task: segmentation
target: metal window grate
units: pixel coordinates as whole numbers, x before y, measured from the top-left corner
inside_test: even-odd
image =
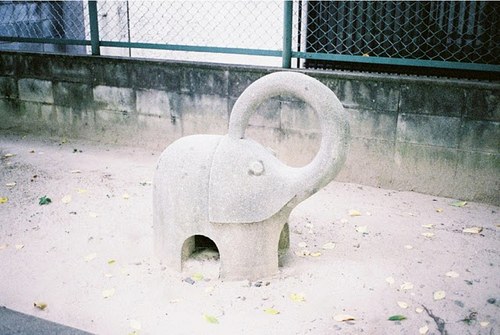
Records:
[[[88,26],[84,27],[84,2],[72,1],[2,1],[0,4],[0,36],[5,36],[33,38],[77,39],[83,39],[88,38]]]
[[[497,2],[474,1],[306,1],[303,6],[305,23],[296,29],[301,30],[304,42],[302,46],[306,52],[355,56],[383,57],[422,60],[492,64],[500,64],[500,6]]]

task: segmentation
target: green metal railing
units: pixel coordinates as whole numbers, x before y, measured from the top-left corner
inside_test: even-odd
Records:
[[[6,43],[26,43],[65,46],[81,46],[84,54],[103,55],[103,48],[123,48],[127,49],[275,57],[281,58],[282,67],[291,68],[293,59],[303,60],[299,67],[313,60],[317,62],[346,63],[392,66],[406,66],[456,70],[484,71],[500,74],[500,60],[499,5],[480,1],[468,2],[423,1],[393,2],[349,1],[287,1],[277,0],[263,3],[248,1],[220,2],[167,2],[115,1],[111,2],[91,1],[3,1],[0,5],[0,41]],[[68,16],[74,21],[68,23]]]

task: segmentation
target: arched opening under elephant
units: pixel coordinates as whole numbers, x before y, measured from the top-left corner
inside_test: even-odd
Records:
[[[206,236],[202,235],[194,235],[187,238],[182,245],[181,256],[181,270],[188,275],[201,274],[206,278],[219,278],[220,274],[220,263],[221,257],[217,242]],[[286,222],[281,231],[276,251],[278,258],[278,265],[283,266],[283,259],[289,247],[289,226]],[[234,250],[244,248],[244,246],[238,245],[236,243],[232,246]],[[252,256],[259,257],[258,253]],[[248,249],[247,253],[253,251]]]

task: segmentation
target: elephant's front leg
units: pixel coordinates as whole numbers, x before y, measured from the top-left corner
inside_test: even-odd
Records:
[[[275,275],[278,271],[279,259],[278,254],[280,243],[280,237],[285,226],[287,216],[279,213],[269,219],[264,221],[255,223],[231,224],[212,224],[214,228],[218,231],[219,241],[220,263],[220,274],[221,278],[239,280],[243,279],[254,280]]]

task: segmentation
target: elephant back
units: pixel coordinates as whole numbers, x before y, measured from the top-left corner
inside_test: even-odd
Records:
[[[153,184],[154,200],[154,207],[162,211],[166,219],[165,222],[184,222],[188,221],[191,226],[208,221],[208,207],[210,170],[216,148],[223,136],[217,135],[193,135],[180,138],[165,149],[159,159]]]

